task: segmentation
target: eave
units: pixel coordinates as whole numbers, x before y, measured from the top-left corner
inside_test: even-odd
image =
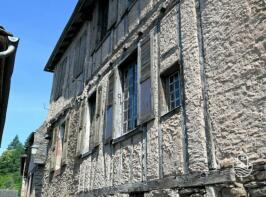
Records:
[[[93,8],[95,0],[79,0],[70,18],[61,35],[44,69],[45,71],[52,72],[54,71],[55,66],[60,60],[65,51],[69,46],[81,28],[85,21],[90,20],[92,17]]]

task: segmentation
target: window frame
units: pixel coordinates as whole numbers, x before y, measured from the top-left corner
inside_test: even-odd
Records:
[[[181,82],[181,68],[180,64],[176,62],[163,71],[162,71],[160,75],[161,87],[159,91],[160,96],[162,100],[160,104],[160,116],[163,116],[181,107],[182,98],[181,93],[182,89]],[[175,93],[175,91],[170,91],[170,77],[175,75],[178,74],[178,86],[179,92],[178,90],[179,99],[179,103],[176,105],[172,108],[171,105],[171,97],[170,92]]]
[[[104,118],[104,123],[103,136],[104,142],[105,144],[110,142],[112,140],[113,136],[113,130],[114,112],[114,103],[115,79],[115,73],[113,72],[111,72],[109,76],[107,88],[106,99],[105,111]]]
[[[120,69],[121,74],[121,78],[122,84],[121,82],[122,88],[122,135],[127,133],[137,128],[138,124],[138,104],[139,100],[138,95],[139,97],[138,77],[138,64],[137,55],[132,55],[123,65]],[[128,117],[125,121],[125,102],[128,101],[127,110],[128,113],[130,109],[130,87],[132,92],[133,91],[132,95],[134,95],[134,93],[137,93],[133,97],[131,101],[133,104],[131,107],[133,111],[131,115],[134,117],[130,118],[134,120],[131,120],[136,122],[132,122],[132,127],[128,127],[129,118]],[[135,83],[131,83],[131,84],[135,84],[127,87],[125,87],[125,72],[129,72],[129,70],[132,66],[133,70],[133,76],[132,76],[135,81]],[[127,88],[127,98],[125,98],[125,88]],[[125,128],[124,124],[127,124],[126,129]],[[130,83],[129,81],[128,81],[129,85]],[[129,116],[129,114],[126,115]]]
[[[169,111],[171,111],[179,107],[180,107],[181,103],[180,90],[180,74],[178,70],[167,77],[167,81],[168,99],[168,105]],[[176,88],[176,82],[178,82],[178,88]],[[173,81],[171,83],[171,77],[173,77]],[[176,93],[178,90],[178,98],[176,94]],[[171,90],[171,86],[173,86],[173,90]],[[177,76],[177,80],[176,81],[175,76]],[[174,105],[172,108],[172,103],[174,103]],[[172,98],[173,95],[173,100]],[[178,104],[177,102],[178,100]]]
[[[97,122],[97,113],[96,109],[97,107],[97,94],[96,90],[93,90],[93,91],[86,100],[85,103],[85,109],[86,107],[84,120],[85,122],[85,129],[83,139],[81,139],[81,143],[83,144],[83,148],[81,151],[81,158],[83,158],[92,153],[94,149],[97,145],[94,141],[95,137],[95,126]]]

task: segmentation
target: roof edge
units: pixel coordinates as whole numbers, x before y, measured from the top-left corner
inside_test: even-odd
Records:
[[[72,40],[76,34],[78,30],[78,29],[74,30],[76,29],[74,28],[79,28],[80,25],[84,24],[84,22],[90,18],[88,10],[86,10],[88,16],[86,16],[84,12],[86,8],[90,7],[95,1],[96,0],[79,0],[72,14],[58,40],[53,50],[51,55],[48,60],[44,68],[44,71],[51,72],[53,72],[56,64],[62,55],[62,49],[66,49],[70,44]],[[78,24],[77,27],[74,27],[74,24]],[[66,44],[63,45],[64,41]],[[65,39],[68,38],[68,40]]]

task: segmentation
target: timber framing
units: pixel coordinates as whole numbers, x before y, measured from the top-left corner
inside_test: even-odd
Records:
[[[110,187],[101,188],[79,193],[79,197],[89,197],[107,195],[113,195],[116,193],[120,193],[143,192],[148,192],[152,190],[169,189],[175,189],[195,187],[220,184],[229,183],[236,181],[235,173],[233,169],[227,169],[223,170],[213,170],[213,171],[197,173],[180,176],[174,177],[173,176],[161,179],[154,180],[128,184]]]

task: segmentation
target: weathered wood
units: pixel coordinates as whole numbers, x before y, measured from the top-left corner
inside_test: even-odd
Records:
[[[155,190],[177,188],[197,187],[201,186],[212,185],[233,182],[236,180],[235,175],[233,169],[228,169],[224,170],[216,170],[207,172],[197,173],[186,175],[175,177],[169,177],[161,179],[154,180],[135,183],[131,183],[118,186],[99,188],[101,189],[96,189],[89,191],[84,192],[79,194],[79,196],[84,196],[88,197],[92,196],[111,195],[118,193],[144,192],[149,192],[147,191]]]

